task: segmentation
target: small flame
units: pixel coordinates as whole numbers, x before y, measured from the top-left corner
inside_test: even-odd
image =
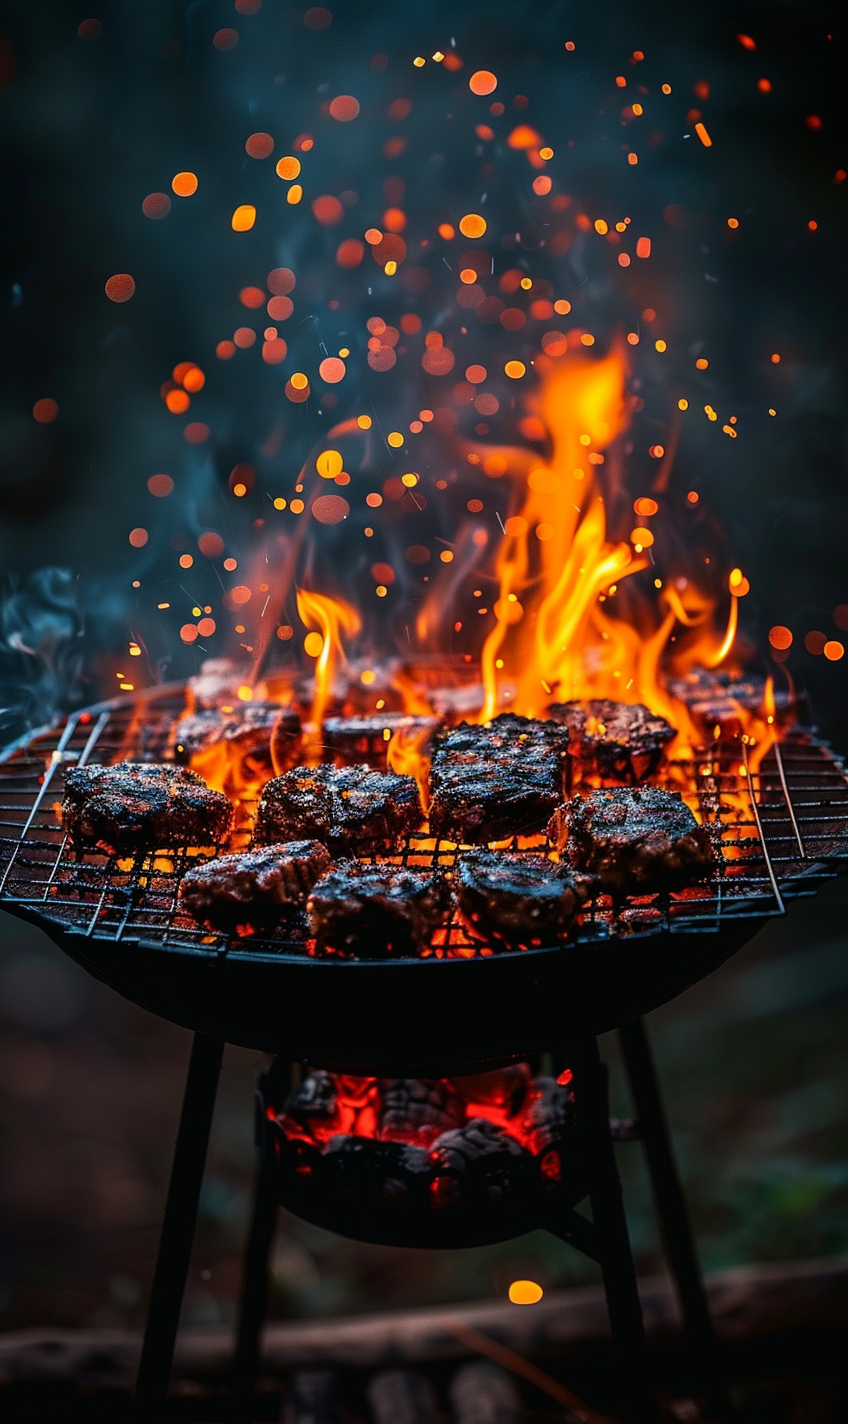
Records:
[[[350,605],[332,597],[300,588],[297,592],[297,605],[299,616],[306,627],[316,630],[322,639],[315,665],[315,685],[311,712],[312,734],[303,744],[308,758],[320,761],[321,749],[321,731],[325,711],[337,670],[347,665],[342,640],[342,631],[352,637],[360,631],[361,623],[359,615]]]
[[[392,735],[387,748],[387,762],[390,769],[396,773],[413,776],[417,783],[422,804],[426,815],[429,808],[429,782],[430,758],[424,749],[430,736],[429,727],[414,729],[399,727]]]

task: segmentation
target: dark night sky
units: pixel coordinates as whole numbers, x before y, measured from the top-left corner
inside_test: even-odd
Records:
[[[495,272],[517,262],[552,282],[603,346],[621,328],[643,332],[630,374],[646,404],[632,428],[632,493],[651,475],[648,444],[669,437],[678,397],[690,400],[677,448],[673,486],[696,489],[726,567],[738,563],[752,581],[743,626],[763,648],[772,623],[788,624],[796,639],[787,667],[811,691],[819,720],[843,747],[847,666],[804,652],[803,637],[813,628],[838,638],[832,611],[846,601],[845,206],[848,184],[833,179],[848,163],[843,106],[845,51],[838,8],[809,4],[605,4],[337,5],[328,29],[307,28],[302,9],[266,0],[256,14],[237,13],[232,0],[80,6],[48,1],[0,8],[0,142],[6,215],[0,239],[4,320],[0,409],[0,557],[10,579],[55,564],[72,570],[90,676],[86,696],[99,692],[105,649],[123,653],[130,634],[145,640],[148,675],[191,671],[202,654],[179,644],[179,603],[220,604],[222,571],[199,559],[181,590],[176,555],[214,528],[243,561],[273,538],[269,495],[291,497],[297,473],[334,421],[370,408],[390,427],[438,398],[433,384],[422,388],[417,359],[387,376],[365,366],[366,317],[418,310],[426,326],[457,327],[438,252],[427,253],[431,286],[417,297],[378,273],[342,273],[333,260],[337,243],[380,219],[387,176],[405,179],[410,241],[486,190]],[[554,183],[591,216],[628,214],[652,239],[652,259],[622,272],[596,234],[580,234],[559,258],[543,250],[542,206],[526,199],[532,171],[503,141],[516,121],[532,123],[555,150]],[[280,263],[298,271],[297,306],[284,367],[263,366],[256,349],[219,363],[214,345],[249,318],[236,293]],[[311,568],[327,585],[373,599],[368,560],[393,547],[389,528],[365,551],[358,519],[316,538]],[[335,409],[287,403],[282,388],[293,369],[316,373],[320,342],[353,351]],[[176,361],[197,360],[208,379],[190,414],[211,427],[208,442],[191,447],[158,394]],[[469,96],[466,77],[477,67],[495,70],[506,112],[482,160],[472,135],[489,102]],[[272,165],[304,130],[314,135],[301,207],[287,209]],[[184,168],[199,174],[200,190],[158,223],[144,217],[140,203]],[[385,645],[414,612],[416,591],[407,568],[373,633]],[[321,228],[308,211],[312,195],[357,191],[339,227]],[[338,92],[357,95],[363,110],[354,124],[335,124],[320,108]],[[452,75],[410,62],[454,41],[466,67]],[[123,306],[109,302],[103,284],[116,271],[134,274],[137,294]],[[226,484],[236,461],[254,465],[257,484],[237,503]],[[255,202],[260,216],[251,234],[232,234],[228,217],[238,202]],[[259,130],[275,137],[274,157],[261,163],[245,156],[245,138]],[[639,313],[650,305],[670,350],[657,358]],[[5,638],[36,615],[18,599],[5,609]],[[174,496],[154,501],[145,483],[158,470],[175,478]],[[645,117],[623,128],[619,110],[646,86]],[[447,512],[427,511],[426,537],[442,534],[464,500]],[[41,426],[30,415],[35,400],[58,400],[59,418]],[[425,479],[446,456],[423,442],[416,456]],[[693,132],[692,107],[699,107],[714,144],[705,150]],[[404,95],[414,104],[407,120],[387,120],[387,105]],[[406,152],[389,161],[382,146],[394,132],[408,137]],[[492,328],[474,328],[468,355],[478,360]],[[151,530],[148,546],[134,552],[126,536],[137,525]],[[223,27],[238,31],[237,47],[221,51],[212,40]],[[34,673],[7,645],[7,674]],[[740,437],[731,441],[720,428],[732,411]],[[639,148],[639,166],[627,167],[622,145]],[[502,241],[517,226],[523,235],[518,252]],[[155,611],[168,598],[170,623]]]

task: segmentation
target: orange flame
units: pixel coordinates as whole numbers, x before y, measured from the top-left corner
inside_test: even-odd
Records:
[[[421,800],[425,813],[429,810],[429,782],[430,758],[424,749],[430,735],[430,728],[412,729],[400,727],[393,734],[387,746],[387,766],[396,773],[413,776],[417,783]]]
[[[326,707],[337,669],[346,665],[341,632],[353,636],[361,630],[361,620],[356,610],[341,600],[301,588],[297,592],[297,605],[299,616],[306,627],[315,630],[322,640],[315,664],[315,681],[311,715],[311,736],[304,739],[304,748],[308,758],[320,760],[321,744],[321,731]]]

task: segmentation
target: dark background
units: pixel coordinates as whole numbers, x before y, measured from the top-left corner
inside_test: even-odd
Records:
[[[481,194],[477,169],[466,79],[472,68],[494,69],[510,123],[532,122],[556,150],[557,181],[592,215],[627,213],[653,240],[652,259],[621,274],[594,235],[576,239],[555,273],[578,321],[606,341],[651,305],[670,351],[660,359],[643,340],[632,369],[646,406],[633,427],[635,482],[649,475],[648,442],[668,438],[678,397],[689,398],[674,465],[679,492],[697,488],[727,567],[739,563],[753,586],[742,608],[746,635],[762,651],[772,624],[789,625],[795,640],[786,668],[810,693],[816,719],[844,752],[846,668],[803,649],[810,630],[841,638],[833,610],[846,602],[845,233],[845,52],[840,9],[815,5],[336,5],[328,30],[307,29],[301,9],[266,0],[257,15],[237,15],[230,0],[124,3],[84,10],[69,4],[0,5],[0,159],[2,163],[0,467],[0,559],[6,580],[0,674],[9,730],[65,701],[107,694],[130,635],[145,639],[144,677],[191,672],[202,654],[179,643],[180,606],[221,598],[215,569],[198,565],[180,593],[174,539],[218,528],[243,560],[267,535],[268,495],[290,498],[299,468],[335,419],[371,405],[382,417],[432,398],[364,367],[365,317],[404,310],[378,273],[373,300],[332,262],[337,242],[380,217],[385,176],[405,175],[411,215]],[[1,978],[5,1323],[122,1324],[141,1320],[187,1054],[187,1037],[95,986],[33,929],[3,917]],[[705,1263],[711,1266],[847,1250],[845,886],[838,884],[763,933],[737,960],[655,1017],[654,1031]],[[542,1235],[489,1251],[434,1255],[358,1247],[288,1220],[275,1254],[276,1312],[317,1313],[498,1293],[519,1273],[552,1285],[586,1278],[582,1260]],[[251,1055],[229,1049],[186,1312],[194,1322],[232,1317],[250,1174]],[[235,293],[281,262],[298,269],[299,325],[284,369],[249,359],[217,364],[213,347],[247,317]],[[337,230],[281,209],[272,164],[304,129],[316,134],[311,193],[355,187],[360,199]],[[493,147],[492,243],[517,211],[527,262],[544,267],[525,162],[502,146]],[[335,409],[285,402],[285,375],[317,365],[316,322],[330,350],[345,340],[354,354]],[[208,380],[191,413],[210,425],[210,441],[191,448],[158,397],[160,385],[179,359],[199,361]],[[640,1269],[659,1261],[637,1148],[621,1149]],[[160,223],[144,218],[140,202],[183,168],[198,172],[201,188]],[[413,99],[408,153],[389,165],[381,157],[387,103],[407,92]],[[621,131],[616,74],[650,89],[643,129]],[[331,534],[313,556],[359,580],[366,556]],[[453,39],[466,67],[451,79],[410,65]],[[320,101],[336,92],[358,95],[364,112],[348,127],[320,117]],[[407,583],[370,636],[390,646],[413,591]],[[135,275],[137,295],[122,307],[107,301],[103,283],[116,271]],[[236,460],[254,463],[257,485],[236,505],[227,487]],[[273,161],[247,160],[243,141],[259,129],[278,138]],[[245,200],[258,205],[257,229],[236,240],[227,218]],[[171,501],[152,500],[146,479],[167,470],[178,486]],[[58,420],[39,426],[30,410],[44,396],[59,401]],[[714,143],[704,150],[686,116],[697,105]],[[239,46],[222,53],[211,39],[222,26],[238,28]],[[150,544],[134,552],[126,536],[135,525],[151,529]],[[421,317],[440,320],[436,278]],[[465,126],[456,140],[444,116],[451,105]],[[82,39],[77,26],[96,15],[102,32]],[[69,569],[67,578],[33,579],[47,565]],[[640,149],[637,168],[624,164],[623,140]],[[738,415],[738,440],[720,429],[729,413]],[[164,597],[174,604],[169,623],[155,615]]]

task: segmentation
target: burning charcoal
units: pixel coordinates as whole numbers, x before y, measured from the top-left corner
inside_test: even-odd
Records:
[[[452,1080],[455,1088],[467,1105],[467,1111],[474,1117],[474,1106],[486,1107],[490,1112],[493,1108],[506,1118],[514,1116],[524,1103],[532,1077],[528,1063],[519,1063],[485,1073],[462,1076]]]
[[[383,1141],[404,1141],[420,1147],[429,1147],[434,1140],[448,1130],[461,1126],[465,1119],[464,1103],[449,1080],[395,1079],[382,1079],[379,1084],[382,1095],[382,1109],[378,1134]]]
[[[433,1386],[428,1378],[420,1373],[406,1370],[382,1371],[372,1377],[365,1390],[372,1424],[442,1424],[442,1416]]]
[[[521,1192],[528,1182],[528,1172],[532,1159],[516,1139],[484,1118],[473,1118],[461,1128],[445,1133],[431,1145],[430,1158],[438,1175],[434,1184],[434,1205],[439,1206],[445,1199],[453,1206],[454,1200],[440,1184],[444,1178],[452,1179],[461,1201],[468,1205],[477,1197],[489,1204],[500,1202]]]
[[[97,846],[116,853],[184,845],[209,846],[222,840],[229,833],[233,813],[230,801],[220,792],[211,790],[195,772],[171,765],[125,762],[112,766],[89,766],[72,768],[66,772],[62,824],[75,846]]]
[[[454,729],[437,734],[431,766],[430,830],[439,839],[476,844],[541,830],[564,793],[568,728],[507,713],[480,727],[462,723]]]
[[[375,958],[390,954],[407,955],[426,945],[432,933],[447,920],[452,905],[448,883],[441,875],[388,864],[371,865],[350,861],[341,864],[314,888],[308,900],[307,911],[311,928],[320,947],[355,953],[363,957]]]
[[[430,735],[438,725],[437,718],[407,715],[396,711],[365,716],[344,718],[332,717],[323,722],[323,742],[327,754],[338,766],[367,762],[383,768],[387,763],[387,749],[393,735],[398,732],[406,736],[420,736],[419,744],[425,751]]]
[[[629,704],[608,700],[589,700],[552,704],[548,709],[548,716],[569,728],[569,754],[576,758],[583,775],[595,773],[605,779],[631,783],[641,781],[656,773],[664,757],[666,748],[676,735],[676,730],[663,717],[654,714],[642,704]]]
[[[583,798],[575,797],[556,813],[549,826],[549,834],[558,848],[566,851],[573,865],[596,876],[601,886],[617,896],[675,889],[720,873],[723,865],[714,827],[698,823],[679,793],[651,787],[636,789],[615,789],[596,791]]]
[[[284,1103],[283,1112],[308,1124],[313,1118],[325,1120],[333,1118],[337,1111],[337,1101],[333,1075],[323,1070],[314,1070],[291,1092]]]
[[[416,783],[412,777],[374,771],[366,764],[342,769],[324,765],[313,768],[298,767],[268,782],[264,789],[257,813],[253,841],[262,844],[303,837],[319,839],[334,854],[389,854],[399,849],[407,835],[420,825],[421,811]]]
[[[405,1206],[416,1201],[423,1207],[432,1171],[429,1155],[425,1149],[398,1142],[380,1142],[369,1138],[340,1134],[330,1138],[322,1160],[323,1179],[327,1189],[337,1195],[355,1198],[358,1202],[370,1198],[376,1201],[382,1198],[394,1206]]]
[[[268,929],[285,914],[304,902],[313,885],[329,870],[331,862],[328,852],[316,841],[302,840],[227,855],[205,863],[188,872],[181,882],[179,894],[181,903],[197,920],[214,928],[230,931],[241,925]]]
[[[283,1417],[287,1424],[337,1424],[339,1413],[337,1398],[337,1377],[334,1370],[300,1370],[293,1373],[290,1379],[288,1399]]]
[[[529,1150],[536,1157],[543,1157],[548,1150],[562,1142],[576,1121],[574,1095],[571,1089],[552,1078],[541,1076],[534,1080],[532,1089],[520,1121],[521,1135]]]
[[[279,775],[290,769],[296,762],[300,751],[302,740],[302,728],[300,718],[295,710],[289,707],[278,707],[271,731],[270,748],[271,763],[275,774]]]
[[[460,1367],[451,1379],[448,1392],[456,1424],[522,1424],[525,1412],[516,1378],[505,1369],[491,1361],[474,1361]]]
[[[589,877],[577,873],[566,865],[553,863],[542,855],[476,850],[462,855],[455,880],[458,903],[472,933],[488,941],[499,941],[513,947],[549,944],[565,936],[581,907],[590,896],[592,883]]]

